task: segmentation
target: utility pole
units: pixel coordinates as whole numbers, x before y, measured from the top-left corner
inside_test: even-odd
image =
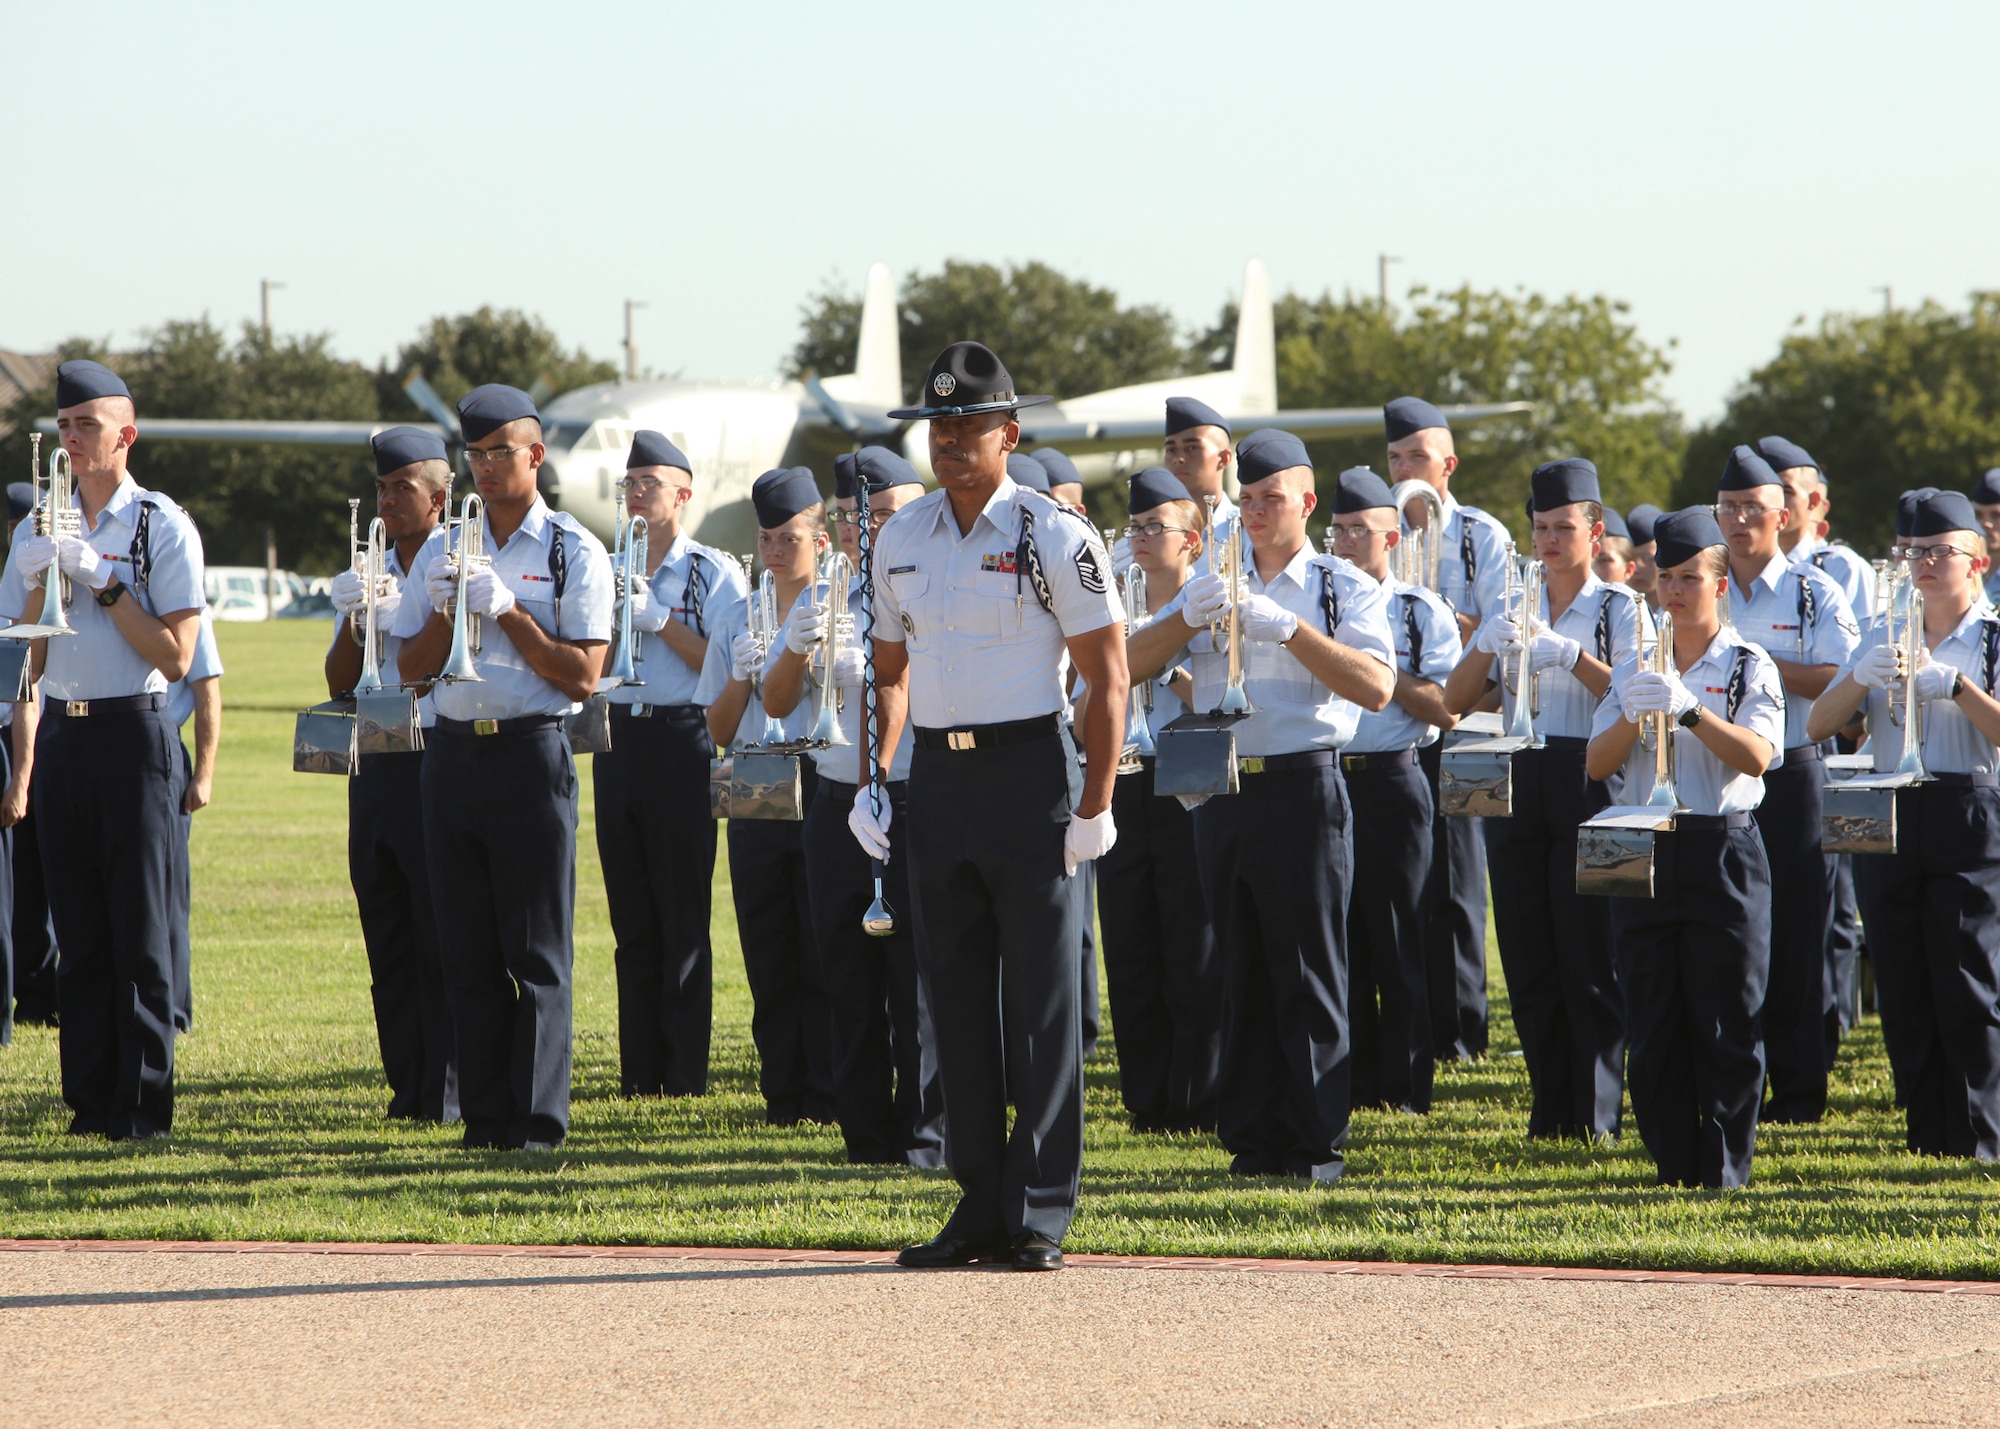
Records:
[[[270,338],[271,330],[270,305],[269,299],[272,290],[285,288],[286,283],[265,278],[260,281],[260,325],[266,338]]]
[[[1876,285],[1872,290],[1882,294],[1884,302],[1884,316],[1892,315],[1894,311],[1893,300],[1893,290],[1892,285]]]
[[[625,337],[624,342],[626,357],[625,374],[626,380],[636,380],[640,375],[634,323],[634,311],[648,305],[644,302],[627,298],[624,304]]]
[[[1378,256],[1378,274],[1379,296],[1381,307],[1386,311],[1389,305],[1389,281],[1388,272],[1390,264],[1403,261],[1401,257],[1383,253]]]

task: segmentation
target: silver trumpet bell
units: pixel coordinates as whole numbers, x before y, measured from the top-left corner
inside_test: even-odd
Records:
[[[385,687],[380,672],[380,636],[378,626],[379,591],[386,574],[387,535],[385,523],[379,516],[370,522],[366,547],[359,552],[360,570],[364,583],[364,612],[363,667],[354,687],[356,696],[380,693]]]
[[[489,566],[490,562],[484,551],[483,500],[475,493],[468,493],[463,500],[459,517],[450,523],[450,552],[447,556],[456,577],[456,597],[453,603],[453,634],[448,656],[437,678],[445,683],[482,681],[473,661],[480,644],[478,617],[469,616],[465,587],[471,574]]]
[[[619,500],[619,520],[614,536],[613,570],[619,607],[618,648],[607,676],[608,684],[644,687],[637,670],[640,660],[632,619],[630,592],[645,580],[648,561],[648,523],[642,515],[625,518],[622,489]]]
[[[849,591],[853,577],[852,566],[845,554],[836,550],[824,562],[822,578],[827,584],[827,606],[831,616],[827,638],[819,644],[811,658],[810,669],[817,682],[817,709],[811,737],[812,743],[829,746],[843,746],[851,743],[841,729],[834,696],[834,669],[842,647],[842,628],[849,623]]]
[[[82,535],[82,514],[75,504],[73,472],[68,451],[59,445],[49,455],[45,480],[31,467],[37,489],[32,516],[34,535],[61,538]],[[7,627],[4,638],[21,641],[72,635],[76,632],[66,613],[71,584],[61,572],[60,561],[52,561],[44,574],[44,602],[38,623]],[[38,450],[40,434],[36,434],[33,440]]]

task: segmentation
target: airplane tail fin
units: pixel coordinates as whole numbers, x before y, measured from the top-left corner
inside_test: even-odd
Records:
[[[1269,274],[1263,260],[1254,258],[1246,263],[1234,352],[1234,367],[1240,386],[1238,411],[1245,415],[1265,414],[1277,411],[1274,326]]]
[[[879,262],[870,266],[864,294],[853,374],[826,379],[826,387],[842,400],[881,407],[895,407],[902,402],[899,319],[893,278],[887,265]]]

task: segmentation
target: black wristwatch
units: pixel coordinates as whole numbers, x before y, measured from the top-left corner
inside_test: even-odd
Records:
[[[114,577],[113,582],[103,590],[94,593],[94,597],[99,605],[106,608],[113,606],[125,593],[125,585]]]
[[[1954,680],[1949,693],[1949,699],[1954,702],[1958,699],[1964,687],[1964,675],[1961,670],[1954,673]]]
[[[1683,728],[1693,730],[1700,722],[1704,713],[1704,708],[1697,702],[1678,717],[1676,722]]]

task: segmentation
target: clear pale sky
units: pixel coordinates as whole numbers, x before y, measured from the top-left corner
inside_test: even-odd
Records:
[[[1710,416],[1801,315],[1879,308],[1885,282],[1900,306],[1997,286],[2000,6],[1973,4],[1056,4],[232,4],[33,5],[3,0],[0,103],[0,346],[38,350],[77,332],[129,343],[159,321],[205,313],[230,327],[255,315],[260,277],[283,279],[273,316],[280,331],[329,331],[338,352],[374,363],[431,316],[491,303],[539,313],[570,344],[616,359],[625,297],[641,298],[641,360],[688,376],[771,377],[795,338],[800,301],[830,279],[857,290],[870,260],[928,269],[950,258],[1042,261],[1203,324],[1233,292],[1247,256],[1266,258],[1278,289],[1375,291],[1377,253],[1401,255],[1391,282],[1604,293],[1627,300],[1649,339],[1678,339],[1669,395],[1695,418]]]

